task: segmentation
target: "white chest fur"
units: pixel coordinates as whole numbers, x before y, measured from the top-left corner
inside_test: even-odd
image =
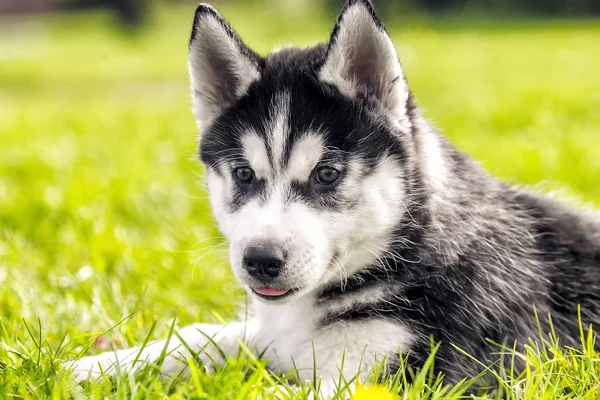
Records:
[[[272,370],[284,373],[299,373],[302,378],[311,380],[317,366],[317,376],[338,376],[343,361],[344,376],[353,376],[360,371],[367,372],[379,361],[387,357],[397,356],[400,350],[407,351],[415,338],[408,328],[397,321],[381,318],[353,321],[342,321],[326,326],[319,326],[319,322],[327,311],[325,307],[315,307],[314,300],[307,296],[290,304],[272,305],[261,302],[255,303],[256,321],[256,339],[257,348],[269,361],[269,365]]]
[[[286,373],[294,368],[294,364],[306,359],[309,355],[312,360],[312,348],[317,335],[316,323],[322,314],[313,306],[312,299],[306,298],[287,304],[266,304],[262,302],[256,302],[255,307],[257,330],[256,340],[259,351],[265,351],[265,356],[269,361],[269,365],[272,369]],[[304,354],[309,350],[309,354]]]

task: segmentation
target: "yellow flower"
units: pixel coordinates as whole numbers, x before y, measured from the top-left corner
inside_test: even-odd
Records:
[[[396,400],[397,396],[389,392],[386,388],[382,386],[374,385],[366,387],[358,383],[356,391],[350,400]]]

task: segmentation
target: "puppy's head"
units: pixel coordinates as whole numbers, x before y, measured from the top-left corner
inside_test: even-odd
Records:
[[[189,66],[193,95],[193,109],[200,132],[200,157],[206,168],[206,178],[212,206],[220,228],[230,242],[230,261],[235,274],[250,293],[267,301],[278,301],[304,295],[333,282],[343,282],[346,277],[363,267],[376,262],[385,253],[393,233],[406,212],[404,203],[409,181],[406,160],[411,156],[410,125],[407,108],[409,93],[393,44],[368,0],[350,0],[339,17],[328,44],[306,49],[283,49],[262,57],[248,48],[215,9],[201,4],[196,11],[189,51]]]

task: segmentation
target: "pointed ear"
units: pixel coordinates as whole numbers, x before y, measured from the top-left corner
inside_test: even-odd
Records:
[[[353,99],[362,99],[382,105],[386,110],[395,114],[400,118],[406,115],[406,104],[409,92],[394,46],[382,23],[377,16],[370,0],[349,0],[337,21],[329,43],[325,62],[320,72],[320,79],[337,87],[342,94]]]
[[[205,127],[211,122],[227,107],[244,94],[252,83],[260,78],[260,66],[262,62],[261,58],[246,46],[228,24],[214,8],[205,4],[200,4],[196,11],[189,47],[188,65],[193,95],[193,111],[196,117],[199,128]]]

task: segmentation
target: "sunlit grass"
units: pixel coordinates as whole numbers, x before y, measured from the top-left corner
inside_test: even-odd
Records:
[[[153,339],[168,333],[175,319],[178,326],[194,321],[217,322],[214,312],[226,319],[233,318],[245,299],[228,269],[226,247],[214,225],[201,183],[201,168],[195,160],[196,130],[190,111],[186,64],[187,42],[194,6],[181,6],[155,14],[155,24],[133,36],[124,36],[102,13],[48,16],[40,19],[0,20],[0,241],[0,376],[0,393],[34,398],[59,397],[75,392],[98,398],[114,393],[117,398],[145,397],[250,398],[271,396],[274,382],[287,386],[287,380],[270,377],[263,362],[240,357],[212,375],[193,365],[191,379],[163,381],[154,373],[83,387],[74,385],[57,360],[143,342],[151,331]],[[542,188],[562,192],[562,196],[597,205],[600,201],[600,52],[600,24],[594,21],[500,25],[408,21],[389,16],[390,28],[414,92],[427,115],[460,148],[472,154],[488,170],[509,181],[529,185],[545,182]],[[556,344],[533,344],[524,355],[529,365],[523,376],[502,379],[500,386],[514,399],[595,398],[600,395],[600,364],[587,339],[583,351],[562,348]],[[248,43],[263,53],[274,46],[289,43],[305,45],[327,38],[334,15],[279,12],[270,8],[224,6],[220,8]],[[469,384],[450,389],[425,370],[410,386],[402,373],[381,384],[405,399],[459,398]]]

